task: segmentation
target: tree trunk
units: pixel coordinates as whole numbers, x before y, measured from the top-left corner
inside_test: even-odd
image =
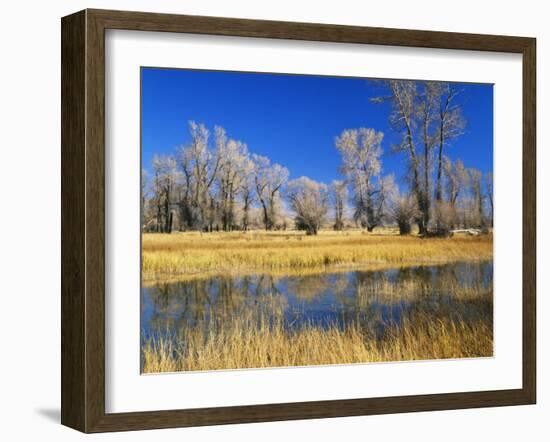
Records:
[[[440,142],[438,156],[438,164],[436,182],[436,189],[435,200],[439,203],[442,199],[442,190],[441,186],[442,174],[442,169],[443,147],[443,139],[444,141],[443,132],[443,123],[442,121],[440,131]]]
[[[173,213],[171,210],[169,214],[168,232],[169,233],[173,232],[172,231],[173,221]]]
[[[427,144],[425,147],[424,159],[425,163],[424,180],[424,200],[423,204],[424,208],[423,215],[423,223],[425,230],[428,227],[430,218],[430,200],[429,169],[429,147]]]
[[[407,235],[411,233],[411,225],[409,221],[403,220],[399,220],[398,223],[400,234],[401,235]]]
[[[309,236],[310,235],[317,235],[318,233],[318,228],[315,226],[310,226],[312,225],[308,226],[306,230],[306,234]]]
[[[156,227],[157,233],[163,232],[162,231],[162,207],[159,198],[157,206],[157,223]]]
[[[415,153],[415,149],[412,138],[412,133],[409,125],[407,125],[407,136],[409,147],[409,153],[411,157],[411,162],[413,169],[413,193],[416,194],[418,207],[422,217],[425,211],[424,207],[422,191],[420,187],[419,176],[419,172],[418,170],[419,164]],[[420,235],[421,234],[425,234],[425,227],[423,219],[417,220]]]
[[[483,211],[483,198],[480,190],[478,197],[478,206],[479,214],[480,226],[481,228],[485,227],[485,219]]]
[[[425,225],[424,224],[423,219],[418,219],[417,222],[419,233],[420,235],[424,235],[427,233],[427,229]]]
[[[269,223],[269,230],[273,230],[275,226],[275,201],[274,199],[275,197],[273,193],[270,200],[269,209],[269,213],[268,217]]]
[[[249,215],[248,203],[245,203],[245,205],[243,209],[243,214],[242,227],[244,231],[248,231]]]
[[[269,231],[268,212],[267,207],[263,200],[261,200],[262,207],[263,211],[264,224],[266,232],[268,229]]]

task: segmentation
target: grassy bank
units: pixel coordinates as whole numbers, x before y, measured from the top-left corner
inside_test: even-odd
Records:
[[[357,230],[342,232],[323,231],[318,236],[307,236],[301,232],[225,232],[204,234],[197,232],[166,234],[143,234],[143,280],[148,280],[185,275],[208,273],[288,270],[297,271],[339,266],[395,266],[410,263],[422,264],[491,259],[493,253],[492,234],[477,237],[457,236],[450,239],[420,239],[414,236],[400,236],[390,229],[379,234],[370,234]]]
[[[417,360],[474,357],[490,357],[493,353],[492,322],[479,319],[468,322],[435,317],[424,313],[418,313],[404,318],[399,326],[395,325],[388,327],[380,340],[372,333],[352,324],[344,329],[336,327],[320,328],[306,325],[293,332],[286,331],[282,322],[259,321],[254,315],[244,315],[234,319],[205,338],[203,331],[194,329],[186,331],[185,336],[178,338],[157,337],[146,342],[142,349],[143,373],[170,372],[188,370],[206,370],[295,366]]]

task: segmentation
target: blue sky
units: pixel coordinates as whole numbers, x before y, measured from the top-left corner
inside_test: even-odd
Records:
[[[250,152],[264,155],[288,168],[291,178],[305,176],[327,183],[340,177],[337,170],[340,159],[333,140],[346,128],[369,127],[384,132],[383,149],[383,174],[393,173],[401,185],[405,168],[405,155],[390,153],[390,145],[399,139],[388,125],[389,106],[371,103],[370,98],[381,94],[380,89],[364,79],[358,78],[331,77],[277,74],[142,68],[142,167],[150,171],[153,154],[173,154],[176,147],[189,142],[188,120],[204,123],[212,132],[215,124],[225,128],[229,137],[240,140],[247,144]],[[461,158],[467,167],[475,167],[486,173],[493,169],[493,85],[462,84],[460,99],[467,122],[465,134],[453,142],[445,153],[452,158]]]

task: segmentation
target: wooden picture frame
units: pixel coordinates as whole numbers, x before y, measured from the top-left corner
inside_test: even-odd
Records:
[[[62,424],[84,432],[97,432],[333,417],[528,404],[534,404],[536,399],[536,60],[536,42],[533,38],[316,24],[98,10],[86,10],[62,18],[62,349]],[[315,41],[500,52],[521,54],[523,59],[523,358],[523,385],[518,389],[306,402],[107,414],[105,410],[105,84],[105,29],[115,29]]]

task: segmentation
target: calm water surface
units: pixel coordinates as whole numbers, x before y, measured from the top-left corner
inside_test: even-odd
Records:
[[[481,318],[492,321],[493,304],[492,297],[493,265],[492,261],[475,263],[457,263],[434,266],[422,266],[390,269],[378,271],[352,271],[299,276],[277,276],[262,274],[245,276],[225,275],[174,283],[162,283],[142,288],[141,311],[142,340],[158,334],[177,334],[189,327],[201,327],[206,333],[215,326],[251,311],[259,311],[283,318],[285,327],[291,330],[307,325],[319,327],[336,326],[343,328],[352,321],[372,328],[381,335],[389,324],[399,326],[403,314],[418,312],[428,313],[437,317],[450,317],[467,321]],[[481,298],[474,295],[480,293],[490,294]]]

